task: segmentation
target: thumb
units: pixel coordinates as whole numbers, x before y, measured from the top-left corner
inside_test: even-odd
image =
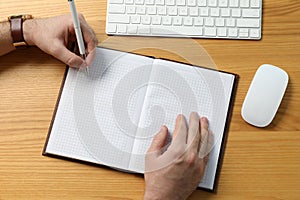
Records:
[[[166,126],[162,126],[160,130],[156,136],[154,137],[150,146],[147,153],[154,153],[158,155],[161,155],[161,150],[165,144],[167,139],[168,133],[168,128]]]

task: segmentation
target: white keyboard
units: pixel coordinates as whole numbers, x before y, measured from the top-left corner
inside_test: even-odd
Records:
[[[181,37],[206,38],[244,39],[260,40],[261,36],[262,12],[262,0],[108,0],[106,26],[106,33],[110,35],[127,35],[150,36]]]

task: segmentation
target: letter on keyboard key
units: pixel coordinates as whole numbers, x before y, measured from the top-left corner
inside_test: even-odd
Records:
[[[113,23],[129,23],[129,16],[123,15],[109,15],[108,18],[108,22]]]
[[[258,19],[237,19],[237,27],[241,27],[241,28],[245,27],[252,28],[259,28],[260,24],[260,20]]]

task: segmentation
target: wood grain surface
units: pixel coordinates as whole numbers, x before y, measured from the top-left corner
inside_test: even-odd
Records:
[[[84,16],[96,33],[101,46],[136,52],[143,54],[212,67],[222,70],[235,73],[240,76],[223,164],[221,172],[217,195],[198,190],[189,199],[244,199],[273,200],[277,199],[294,200],[300,199],[300,62],[300,0],[263,0],[263,38],[259,41],[224,40],[204,39],[181,39],[130,37],[109,37],[105,33],[106,1],[92,0],[76,0],[77,8]],[[105,200],[130,199],[142,199],[144,190],[144,184],[142,176],[124,173],[105,168],[100,168],[41,156],[65,68],[64,64],[34,47],[25,50],[18,50],[4,56],[0,57],[0,199],[101,199]],[[256,128],[243,121],[240,114],[241,106],[252,78],[257,68],[265,62],[279,66],[288,72],[290,79],[286,94],[275,118],[271,125],[266,128]],[[5,21],[9,15],[25,13],[33,14],[36,18],[47,17],[69,13],[69,8],[66,0],[53,0],[49,1],[33,0],[20,1],[14,0],[6,1],[0,0],[0,20]]]

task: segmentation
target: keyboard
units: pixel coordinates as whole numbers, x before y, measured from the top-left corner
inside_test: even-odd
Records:
[[[108,0],[107,8],[106,31],[107,35],[125,35],[148,36],[181,37],[205,38],[240,39],[248,39],[257,40],[261,39],[262,13],[262,0]]]

